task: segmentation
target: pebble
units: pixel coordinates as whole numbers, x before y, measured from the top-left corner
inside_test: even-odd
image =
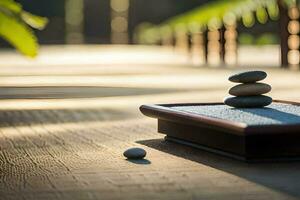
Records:
[[[233,87],[229,90],[229,94],[235,96],[251,96],[265,94],[271,91],[271,89],[272,89],[270,85],[263,83],[247,83],[245,84],[240,84]]]
[[[127,149],[123,154],[126,158],[131,159],[143,159],[146,155],[146,151],[144,149],[140,148],[129,148],[131,149]]]
[[[259,96],[253,96],[235,97],[228,97],[224,99],[224,104],[225,104],[232,107],[239,108],[259,108],[270,105],[272,102],[272,98],[267,96],[261,95],[257,95]]]
[[[260,81],[266,78],[267,77],[267,73],[263,71],[245,71],[247,72],[243,72],[235,74],[229,77],[229,81],[239,83],[253,83],[257,81]]]

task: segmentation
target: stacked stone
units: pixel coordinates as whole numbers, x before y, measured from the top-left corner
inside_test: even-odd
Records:
[[[241,73],[235,74],[229,77],[229,81],[236,83],[241,83],[229,89],[229,94],[233,95],[224,99],[224,103],[229,106],[237,108],[259,108],[267,106],[272,103],[272,98],[268,96],[262,95],[271,91],[271,86],[265,83],[259,83],[258,81],[264,80],[267,76],[267,73],[263,71],[247,71]]]

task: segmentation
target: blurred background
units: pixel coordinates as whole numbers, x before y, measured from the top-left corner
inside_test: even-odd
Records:
[[[178,0],[166,0],[162,1],[156,0],[152,1],[142,0],[34,0],[30,1],[22,0],[16,0],[23,5],[24,10],[28,11],[35,14],[47,17],[49,19],[49,23],[44,31],[37,33],[40,43],[45,44],[90,44],[135,43],[133,37],[135,29],[140,23],[144,22],[159,23],[177,14],[187,11],[208,1],[202,0],[190,0],[186,2]]]
[[[270,0],[254,1],[242,0],[226,1],[190,0],[186,1],[176,0],[166,0],[162,1],[156,0],[149,1],[145,0],[34,0],[30,1],[22,0],[16,0],[22,5],[23,9],[37,15],[47,17],[50,21],[44,30],[35,31],[40,44],[44,45],[63,44],[120,44],[129,44],[158,45],[178,49],[177,53],[186,54],[188,62],[197,65],[207,65],[218,66],[222,65],[235,66],[252,65],[257,66],[261,65],[299,69],[299,6],[298,2],[291,0]],[[1,48],[10,48],[9,44],[2,39],[0,43]],[[201,13],[211,13],[205,15]]]
[[[22,0],[16,0],[23,5],[24,10],[38,15],[48,17],[49,23],[44,31],[37,33],[40,43],[45,44],[92,44],[131,43],[135,43],[133,37],[135,29],[140,23],[144,22],[159,23],[175,15],[186,11],[209,1],[197,0],[190,0],[186,2],[178,0],[151,1],[143,0],[34,0],[30,1]]]

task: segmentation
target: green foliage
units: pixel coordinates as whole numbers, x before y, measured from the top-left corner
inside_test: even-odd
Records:
[[[170,19],[164,23],[174,27],[178,24],[188,24],[194,22],[196,22],[202,25],[207,25],[210,21],[212,19],[217,19],[221,21],[225,15],[225,14],[230,13],[227,11],[233,10],[233,8],[237,6],[235,5],[239,3],[243,0],[232,0],[222,1],[218,0],[220,1],[212,1],[200,7],[188,12]]]
[[[279,11],[278,4],[277,0],[215,0],[209,2],[206,4],[187,12],[177,16],[171,18],[159,25],[150,27],[152,32],[161,28],[159,27],[165,27],[167,26],[174,31],[177,31],[180,26],[182,30],[184,29],[190,32],[194,32],[201,31],[201,29],[216,29],[220,28],[222,24],[229,24],[234,23],[239,20],[243,23],[245,27],[252,27],[255,23],[257,21],[262,24],[265,24],[269,19],[273,20],[277,20],[279,17]],[[286,6],[290,6],[296,3],[299,5],[299,0],[283,0]],[[149,31],[145,29],[138,34],[143,35]],[[156,36],[160,34],[158,30]]]
[[[248,28],[253,26],[255,22],[254,17],[252,13],[253,12],[249,12],[245,13],[242,17],[242,21],[245,26],[248,27]]]
[[[277,35],[273,33],[264,33],[260,35],[256,36],[252,35],[248,33],[241,33],[238,38],[239,44],[246,45],[266,45],[277,44],[279,43],[279,39]]]
[[[212,1],[200,7],[188,12],[170,19],[166,23],[172,26],[177,26],[175,25],[181,23],[185,23],[196,22],[205,25],[209,25],[210,19],[216,18],[223,22],[224,17],[229,14],[233,14],[237,19],[242,18],[243,23],[245,20],[247,26],[251,25],[255,19],[252,12],[257,12],[256,15],[260,23],[265,23],[268,16],[268,14],[265,8],[269,6],[271,8],[276,9],[277,4],[277,0],[219,0],[215,1]],[[274,11],[272,15],[276,14]]]
[[[47,22],[47,19],[43,17],[37,16],[25,11],[24,11],[21,13],[21,17],[24,21],[25,22],[33,28],[40,30],[44,29]]]
[[[23,54],[32,57],[36,56],[38,49],[38,44],[37,39],[30,27],[41,30],[45,27],[47,23],[47,19],[42,17],[37,16],[29,13],[23,10],[21,5],[12,0],[0,0],[0,36],[9,42],[13,46]]]
[[[271,20],[277,20],[279,17],[279,9],[277,5],[278,4],[268,4],[267,7],[268,14]]]
[[[265,8],[261,7],[258,7],[256,11],[256,17],[258,21],[262,24],[265,24],[267,22],[268,18],[268,14]]]
[[[256,39],[256,45],[264,45],[277,44],[279,43],[279,39],[278,36],[272,33],[265,33],[261,35],[259,35],[261,36]]]
[[[255,44],[255,40],[254,36],[250,35],[252,34],[243,33],[241,34],[240,34],[238,38],[239,44],[247,45],[251,45]]]
[[[298,4],[298,7],[300,5],[300,1],[298,0],[283,0],[287,6],[290,6],[294,4]]]
[[[22,6],[20,4],[16,3],[12,0],[0,0],[0,6],[1,10],[4,9],[6,9],[12,12],[16,13],[20,13],[22,10]]]

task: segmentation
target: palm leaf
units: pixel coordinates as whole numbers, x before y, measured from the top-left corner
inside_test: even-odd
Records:
[[[15,13],[20,13],[22,10],[22,6],[18,3],[17,3],[12,0],[0,0],[0,8],[3,8]]]
[[[0,12],[0,36],[2,37],[18,50],[25,55],[32,57],[36,56],[38,48],[37,40],[35,36],[29,27],[24,23],[20,21],[15,17],[10,15],[7,15],[2,12]]]
[[[48,19],[44,17],[39,17],[41,16],[34,15],[25,11],[22,11],[21,13],[21,17],[24,22],[25,22],[33,28],[41,30],[45,28],[46,24],[48,23]]]

